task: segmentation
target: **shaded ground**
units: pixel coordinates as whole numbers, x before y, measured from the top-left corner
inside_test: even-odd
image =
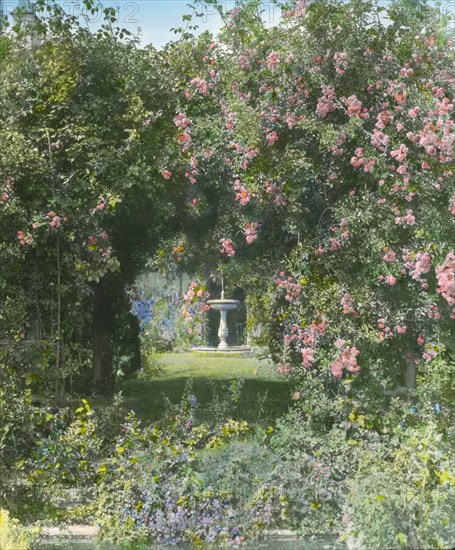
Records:
[[[145,420],[158,420],[165,411],[165,395],[174,404],[180,401],[188,380],[193,379],[193,393],[198,401],[198,415],[206,421],[217,415],[226,416],[253,421],[271,421],[285,411],[289,405],[291,388],[289,383],[278,376],[268,361],[244,356],[223,356],[211,354],[181,353],[163,355],[158,359],[163,365],[162,373],[147,380],[131,380],[124,383],[121,387],[127,406],[135,411],[139,417]],[[239,382],[243,385],[238,404],[231,401],[231,389]]]

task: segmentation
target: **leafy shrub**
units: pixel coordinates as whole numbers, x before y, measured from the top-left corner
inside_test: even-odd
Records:
[[[142,335],[141,340],[141,369],[136,373],[136,377],[140,380],[149,380],[157,376],[163,372],[164,364],[160,361],[161,353],[158,353],[155,347],[152,346],[153,342]]]
[[[455,519],[455,459],[452,449],[438,432],[434,421],[430,420],[419,427],[405,428],[400,436],[389,441],[389,445],[382,448],[382,453],[367,451],[362,458],[358,471],[349,483],[349,492],[347,512],[344,518],[347,525],[345,537],[350,547],[378,549],[387,548],[449,548],[455,545],[453,526]]]
[[[229,495],[233,506],[239,516],[245,513],[246,505],[254,496],[258,489],[272,480],[274,470],[277,459],[271,448],[257,438],[243,441],[234,441],[213,449],[204,450],[199,454],[197,467],[205,487],[209,489],[225,492]]]
[[[283,505],[277,488],[269,480],[274,461],[272,453],[261,442],[254,433],[247,423],[230,420],[216,426],[194,425],[194,411],[196,404],[191,394],[187,392],[177,414],[170,418],[161,426],[142,428],[134,416],[130,415],[116,441],[114,454],[101,464],[102,478],[97,488],[95,515],[100,524],[102,537],[114,542],[127,541],[132,542],[147,541],[174,543],[185,541],[195,544],[227,542],[233,526],[249,536],[255,536],[278,518]]]
[[[365,434],[362,439],[351,439],[346,430],[336,425],[326,430],[312,428],[311,419],[307,418],[301,409],[295,408],[278,421],[271,442],[272,448],[278,459],[274,477],[274,481],[280,486],[288,501],[288,521],[293,528],[305,535],[332,535],[338,531],[341,525],[342,512],[348,483],[355,471],[360,458],[361,448],[367,438]]]
[[[139,320],[141,331],[142,362],[146,364],[151,353],[185,349],[201,343],[200,334],[195,329],[196,323],[188,311],[188,304],[182,300],[176,292],[172,292],[167,296],[159,298],[154,295],[147,295],[145,291],[141,291],[137,297],[132,301],[132,312]]]
[[[22,383],[17,379],[13,370],[7,364],[0,360],[0,494],[0,507],[4,506],[16,514],[20,506],[25,490],[25,485],[16,466],[21,459],[28,458],[34,448],[36,434],[41,433],[47,429],[48,425],[49,412],[44,408],[36,407],[32,405],[32,397],[30,389],[25,389]]]
[[[27,550],[32,538],[30,534],[26,533],[17,520],[11,518],[8,511],[0,508],[0,550]]]
[[[29,463],[32,468],[31,479],[37,482],[42,478],[42,484],[51,487],[56,483],[68,486],[76,484],[86,484],[96,482],[97,470],[97,465],[100,459],[102,446],[102,439],[98,432],[97,425],[97,419],[87,400],[82,400],[82,405],[75,412],[75,417],[68,424],[58,425],[57,418],[55,429],[45,437],[38,439],[36,451]]]

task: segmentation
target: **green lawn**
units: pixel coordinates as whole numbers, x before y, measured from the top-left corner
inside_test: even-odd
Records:
[[[193,379],[193,392],[196,396],[199,404],[198,409],[201,418],[209,419],[213,413],[212,407],[215,394],[220,401],[229,396],[229,386],[232,380],[244,379],[243,388],[238,405],[225,404],[226,416],[253,421],[269,421],[285,411],[290,402],[290,384],[278,376],[269,362],[252,357],[195,353],[164,354],[158,359],[163,365],[162,373],[147,380],[131,380],[124,383],[121,387],[127,406],[135,411],[139,417],[145,420],[157,420],[163,415],[165,404],[164,394],[174,403],[179,403],[188,379]]]

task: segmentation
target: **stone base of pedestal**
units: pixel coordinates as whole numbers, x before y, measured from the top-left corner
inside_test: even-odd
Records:
[[[198,347],[194,347],[189,351],[202,353],[225,354],[229,354],[233,353],[238,354],[248,354],[252,351],[250,346],[227,346],[226,348],[222,348],[205,346],[200,346]]]

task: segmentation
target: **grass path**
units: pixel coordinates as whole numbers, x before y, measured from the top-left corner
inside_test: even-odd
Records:
[[[132,380],[125,383],[121,388],[128,406],[134,410],[140,418],[151,421],[158,420],[163,415],[165,403],[164,394],[174,403],[179,403],[188,379],[193,379],[193,392],[197,397],[200,411],[210,415],[210,404],[216,394],[221,400],[229,394],[229,386],[232,380],[244,379],[240,402],[232,415],[254,421],[258,413],[257,409],[262,400],[262,416],[272,418],[285,411],[290,401],[290,384],[276,374],[268,361],[252,357],[193,353],[172,353],[163,355],[158,359],[163,365],[162,373],[147,380]]]

